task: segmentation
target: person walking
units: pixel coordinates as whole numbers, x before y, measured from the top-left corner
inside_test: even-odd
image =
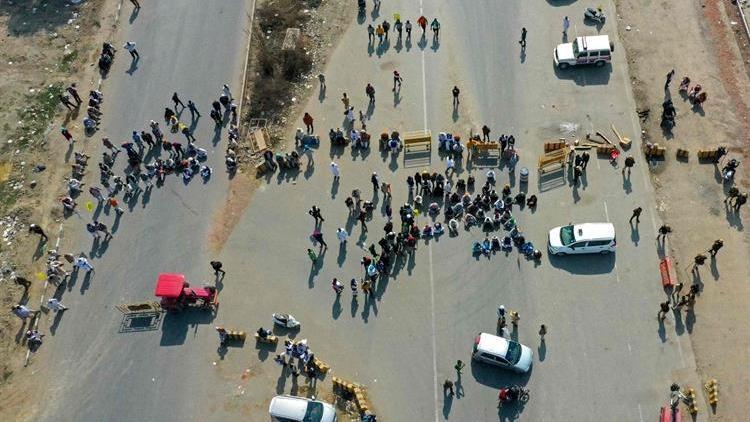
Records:
[[[739,211],[741,207],[742,206],[747,203],[748,195],[748,193],[744,192],[743,192],[735,198],[734,204],[733,209],[734,207],[735,212],[739,212]]]
[[[363,233],[367,233],[368,229],[366,223],[366,219],[367,215],[366,211],[362,210],[360,210],[360,211],[357,218],[362,228]]]
[[[369,23],[367,27],[368,39],[368,43],[371,44],[374,42],[375,30],[375,28],[370,24]]]
[[[702,266],[705,262],[707,258],[707,256],[706,255],[701,253],[701,254],[696,255],[694,258],[693,271],[697,270],[697,267]]]
[[[582,174],[582,170],[580,166],[575,166],[574,169],[574,173],[573,184],[574,186],[578,186],[578,182]]]
[[[383,29],[385,37],[385,41],[389,41],[389,37],[390,23],[386,20],[385,19],[381,25]]]
[[[632,214],[629,220],[629,223],[632,224],[633,219],[635,219],[637,224],[639,223],[639,219],[642,212],[642,207],[638,207],[634,209],[633,210]]]
[[[331,162],[330,167],[334,180],[335,181],[339,180],[340,176],[339,166],[335,162]]]
[[[325,221],[323,217],[322,216],[321,211],[317,206],[313,205],[308,211],[308,214],[314,218],[316,226],[318,223],[319,219],[321,223]]]
[[[326,83],[326,79],[324,74],[323,73],[319,73],[318,76],[317,75],[320,85],[320,89],[321,91],[325,91],[327,88]]]
[[[221,274],[222,278],[225,276],[226,272],[223,268],[223,263],[219,261],[210,261],[210,264],[214,272],[217,277]]]
[[[664,320],[666,316],[670,309],[670,303],[671,302],[668,301],[660,303],[660,308],[658,313],[657,314],[657,318],[660,320]]]
[[[151,148],[155,147],[155,144],[153,136],[149,133],[145,131],[141,131],[140,134],[140,138]]]
[[[740,192],[738,188],[736,186],[732,186],[728,191],[724,201],[725,204],[731,204],[732,201],[736,199],[737,196],[739,196]]]
[[[454,86],[452,90],[453,102],[453,107],[456,108],[460,103],[459,97],[460,91],[458,87],[456,86]]]
[[[581,167],[584,172],[586,171],[587,166],[590,159],[590,156],[588,152],[584,151],[583,152],[581,155]]]
[[[710,253],[711,257],[715,257],[716,255],[723,246],[724,243],[722,239],[719,239],[715,240],[708,252]]]
[[[69,96],[64,94],[59,94],[58,97],[59,101],[69,109],[67,110],[75,110],[77,107],[77,105],[72,103]]]
[[[668,234],[672,232],[672,228],[668,225],[667,224],[663,224],[658,230],[657,240],[661,238],[665,239]]]
[[[47,242],[48,241],[48,237],[44,231],[39,225],[35,224],[30,224],[28,231],[29,233],[33,233],[39,235],[43,242]]]
[[[312,262],[313,265],[315,265],[317,261],[317,257],[315,253],[312,249],[308,248],[307,251],[308,256]]]
[[[452,396],[455,394],[453,389],[454,383],[450,380],[446,379],[443,384],[443,394],[445,395],[447,390],[448,391],[448,395]]]
[[[65,311],[69,308],[68,307],[62,304],[59,300],[59,299],[53,297],[47,300],[47,308],[55,312],[61,312]]]
[[[345,111],[348,111],[350,106],[350,99],[345,91],[342,96],[341,101],[343,103]]]
[[[437,19],[435,17],[431,23],[431,29],[433,32],[433,39],[436,41],[440,40],[439,39],[440,24]]]
[[[335,278],[333,278],[331,285],[332,285],[332,289],[333,289],[337,296],[340,296],[343,290],[343,284]]]
[[[400,75],[398,71],[394,70],[393,73],[393,87],[392,91],[395,92],[398,87],[398,91],[400,91],[403,79]]]
[[[383,25],[377,25],[375,32],[378,37],[379,41],[378,44],[381,45],[383,44],[385,32],[383,27],[381,26]]]
[[[422,30],[422,38],[426,37],[425,36],[426,29],[427,23],[427,18],[423,15],[418,18],[417,23],[420,27]]]
[[[375,89],[369,82],[366,86],[366,95],[368,96],[370,105],[375,103]]]
[[[76,83],[71,83],[66,89],[66,90],[75,100],[78,106],[79,105],[83,102],[77,90],[77,88]]]
[[[323,248],[327,249],[327,244],[324,240],[322,232],[316,229],[312,234],[312,238],[316,241],[321,244],[321,248]]]
[[[446,164],[446,168],[445,173],[446,177],[449,177],[449,173],[450,171],[451,175],[455,173],[455,161],[449,154],[446,158],[445,162]]]
[[[72,134],[71,133],[67,128],[63,127],[61,127],[61,133],[66,140],[70,143],[76,142],[75,141]]]
[[[313,124],[314,120],[312,116],[309,113],[305,112],[303,118],[303,122],[306,126],[306,130],[308,134],[310,134],[314,131],[314,127]]]
[[[634,165],[635,161],[633,157],[632,156],[628,156],[624,161],[624,166],[622,170],[622,174],[624,175],[626,170],[627,170],[629,176],[631,174],[631,170]]]
[[[355,277],[350,280],[350,288],[352,293],[352,297],[355,301],[357,300],[358,292],[358,283]]]
[[[338,228],[337,231],[337,238],[338,238],[341,245],[345,244],[349,235],[347,231],[343,228]]]
[[[547,329],[545,324],[541,324],[539,331],[540,340],[543,344],[545,341],[545,336],[547,333]]]
[[[522,50],[525,49],[527,44],[526,39],[527,35],[527,31],[525,27],[523,27],[521,33],[521,38],[519,42],[522,48]]]
[[[120,148],[115,146],[110,140],[108,137],[103,137],[102,140],[102,144],[108,149],[114,153],[115,155],[120,152]]]
[[[412,23],[408,20],[407,20],[404,27],[407,35],[406,38],[407,41],[411,41]]]
[[[197,108],[195,104],[192,100],[188,100],[188,102],[187,106],[191,114],[191,118],[195,118],[196,116],[200,119],[201,115]]]
[[[666,90],[670,89],[669,88],[669,86],[675,73],[675,71],[673,68],[671,71],[667,73],[664,88]]]
[[[565,16],[563,19],[563,30],[562,32],[565,37],[567,37],[567,32],[570,26],[570,22],[568,16]]]
[[[131,41],[127,41],[123,46],[123,48],[127,50],[130,54],[133,61],[137,61],[140,57],[138,52],[136,48],[136,43]]]
[[[403,28],[403,24],[399,18],[397,18],[394,24],[394,28],[398,34],[397,38],[397,42],[399,42],[402,40]]]
[[[371,176],[371,183],[373,187],[373,190],[374,194],[377,194],[378,190],[380,185],[377,173],[375,172],[373,172]]]
[[[178,96],[179,95],[175,92],[174,92],[171,98],[174,104],[174,109],[177,110],[177,107],[178,105],[182,107],[182,109],[186,108],[185,105]]]
[[[463,360],[457,360],[455,366],[454,364],[454,368],[456,371],[458,376],[460,377],[462,372],[462,370],[465,366],[465,364],[461,361]]]

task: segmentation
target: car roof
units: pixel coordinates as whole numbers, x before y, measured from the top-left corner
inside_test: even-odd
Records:
[[[615,235],[615,230],[613,224],[609,223],[584,223],[574,225],[574,233],[576,240],[597,240],[614,239]]]
[[[597,35],[595,36],[591,36],[577,37],[577,42],[580,49],[585,51],[592,50],[610,50],[610,43],[608,35]]]
[[[308,403],[312,400],[305,398],[286,395],[281,395],[273,398],[269,407],[269,413],[273,416],[295,420],[302,420],[306,414]]]
[[[486,333],[480,333],[480,340],[476,349],[483,352],[487,352],[505,357],[507,353],[509,345],[509,341],[506,339],[501,337]]]

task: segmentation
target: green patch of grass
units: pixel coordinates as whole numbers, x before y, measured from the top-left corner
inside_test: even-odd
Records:
[[[71,73],[73,69],[72,68],[73,63],[78,59],[79,53],[77,49],[75,49],[63,55],[58,67],[62,72]]]
[[[59,102],[58,97],[64,90],[62,83],[55,83],[48,86],[42,90],[26,96],[25,101],[26,105],[16,112],[22,124],[16,129],[16,133],[12,136],[15,141],[12,148],[25,148],[31,140],[30,138],[40,138],[56,114],[56,110]]]
[[[0,212],[3,216],[8,210],[12,209],[19,197],[19,191],[13,188],[11,179],[0,183]]]

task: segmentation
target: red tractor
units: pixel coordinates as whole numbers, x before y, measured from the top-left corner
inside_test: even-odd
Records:
[[[205,286],[201,288],[190,287],[183,274],[169,273],[163,273],[159,275],[156,283],[155,296],[161,298],[161,307],[166,310],[174,312],[183,310],[186,307],[195,307],[215,311],[218,306],[218,292],[215,286]]]

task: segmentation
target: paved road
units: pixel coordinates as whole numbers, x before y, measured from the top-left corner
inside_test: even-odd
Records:
[[[117,224],[113,214],[101,217],[116,232],[108,247],[99,249],[94,264],[97,272],[88,280],[79,277],[62,298],[71,308],[53,327],[53,335],[35,364],[44,368],[36,374],[52,373],[55,377],[43,376],[50,387],[41,399],[46,405],[44,419],[90,421],[115,420],[192,419],[206,410],[199,400],[185,400],[190,397],[201,397],[210,386],[196,381],[196,369],[205,366],[201,357],[211,353],[212,343],[196,340],[195,324],[211,321],[185,320],[175,322],[163,335],[159,332],[117,334],[123,315],[112,307],[117,304],[152,299],[155,276],[160,271],[183,271],[194,281],[204,280],[210,275],[205,241],[211,219],[226,195],[228,184],[223,165],[225,137],[214,147],[214,131],[208,112],[222,85],[228,82],[238,93],[240,75],[245,56],[247,16],[252,2],[243,0],[183,0],[179,2],[142,2],[144,6],[135,19],[131,19],[129,2],[125,2],[122,12],[119,46],[126,40],[135,40],[141,57],[136,69],[130,68],[130,56],[120,48],[111,75],[103,84],[105,116],[100,134],[110,136],[113,140],[128,139],[131,130],[145,128],[150,119],[163,122],[164,107],[171,106],[170,96],[176,90],[185,102],[193,98],[203,115],[197,124],[196,135],[200,144],[209,150],[209,163],[216,170],[212,180],[204,185],[198,177],[186,186],[178,177],[169,177],[164,187],[153,191],[149,197],[140,196]],[[83,208],[67,233],[84,251],[89,252],[91,240],[82,229],[86,212]],[[93,162],[91,183],[98,173]],[[184,111],[183,120],[190,120],[189,111]]]
[[[402,264],[371,300],[352,301],[348,290],[336,301],[330,289],[330,278],[360,277],[362,248],[379,239],[384,218],[376,212],[367,237],[347,216],[343,200],[355,187],[370,195],[369,174],[375,170],[394,186],[394,207],[408,200],[404,178],[415,171],[414,162],[372,151],[363,154],[329,148],[324,132],[342,124],[340,92],[348,92],[356,109],[367,107],[363,88],[368,79],[376,85],[378,101],[368,124],[374,134],[386,129],[466,132],[487,122],[495,135],[513,132],[519,141],[521,165],[533,168],[544,139],[557,137],[560,122],[579,122],[582,133],[614,123],[633,139],[638,131],[621,47],[611,67],[557,73],[551,66],[551,52],[560,37],[562,15],[569,14],[578,33],[595,34],[595,28],[582,25],[577,4],[558,7],[541,0],[504,2],[480,1],[458,7],[452,2],[441,0],[424,3],[424,15],[441,17],[443,28],[441,42],[420,41],[418,28],[412,43],[391,42],[387,48],[368,48],[363,22],[351,26],[333,54],[327,70],[328,96],[320,102],[315,91],[306,107],[316,118],[316,127],[325,142],[299,174],[275,174],[263,180],[221,253],[227,270],[217,323],[252,330],[268,324],[272,311],[292,311],[304,325],[295,338],[307,338],[316,355],[331,364],[335,375],[366,384],[378,413],[388,420],[593,420],[595,415],[613,420],[652,420],[672,379],[686,379],[697,385],[690,343],[678,335],[686,330],[684,321],[659,328],[654,315],[662,298],[658,282],[653,193],[640,160],[628,181],[604,160],[592,160],[582,186],[576,192],[563,180],[539,182],[533,170],[528,192],[542,192],[537,212],[521,211],[516,215],[529,240],[543,247],[549,227],[573,221],[612,221],[618,230],[618,253],[612,257],[546,258],[538,266],[515,253],[476,260],[470,257],[470,244],[484,236],[476,230],[420,244],[416,257]],[[271,361],[273,351],[248,344],[217,357],[213,322],[197,314],[166,320],[160,330],[117,335],[120,316],[111,305],[150,296],[154,274],[167,269],[181,270],[194,280],[208,277],[203,243],[212,205],[222,202],[227,183],[219,173],[207,188],[195,182],[185,188],[176,179],[157,192],[144,210],[126,215],[116,238],[101,261],[90,287],[62,322],[48,350],[57,359],[48,367],[62,379],[45,399],[54,399],[48,413],[84,420],[177,418],[184,417],[267,419],[264,408],[274,393],[305,391]],[[177,50],[207,39],[234,39],[245,21],[240,13],[210,17],[227,23],[216,29],[195,25],[208,12],[186,9],[188,16],[172,23],[165,10],[159,25],[142,13],[131,30],[170,45],[151,52],[142,46],[143,66],[131,78],[113,77],[110,90],[132,98],[123,109],[121,122],[109,120],[107,129],[126,134],[131,126],[159,114],[177,79],[179,91],[196,90],[195,97],[207,98],[236,70],[217,66],[240,49],[240,36],[232,45],[210,46],[194,72],[181,72],[196,55]],[[456,379],[452,367],[457,358],[468,362],[475,333],[495,331],[495,308],[502,303],[522,314],[517,339],[535,349],[534,370],[524,378],[472,363],[461,376],[462,398],[445,398],[439,388],[445,378]],[[313,224],[306,211],[314,202],[324,210],[323,231],[330,246],[319,270],[311,270],[305,251]],[[497,388],[507,383],[526,383],[533,396],[525,408],[496,409]],[[396,12],[414,21],[420,12],[416,2],[385,2],[379,20]],[[345,249],[335,245],[334,229],[343,225],[354,234]],[[637,231],[627,224],[631,209],[638,205],[647,209]],[[462,105],[455,114],[450,106],[450,88],[455,84],[462,88]],[[393,69],[398,69],[406,80],[399,96],[390,92]],[[341,182],[333,185],[327,167],[332,157],[342,166]],[[523,56],[516,41],[522,25],[529,30],[529,46]],[[504,168],[498,182],[517,188],[517,175]],[[546,347],[540,347],[536,333],[541,322],[550,327]],[[432,168],[441,172],[444,167],[433,151]],[[613,37],[615,21],[611,20],[604,29]],[[485,170],[471,169],[481,183]],[[180,34],[183,27],[206,33]],[[138,92],[125,88],[138,83]],[[378,211],[384,202],[376,196]]]

